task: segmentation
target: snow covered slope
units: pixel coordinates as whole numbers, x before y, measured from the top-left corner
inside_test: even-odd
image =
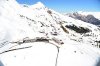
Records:
[[[0,66],[98,66],[100,61],[100,52],[99,47],[100,49],[100,28],[94,25],[84,22],[83,21],[71,18],[72,17],[65,16],[59,13],[54,11],[55,10],[50,9],[45,6],[40,2],[39,2],[36,4],[30,6],[28,5],[19,4],[15,1],[17,0],[0,0]]]

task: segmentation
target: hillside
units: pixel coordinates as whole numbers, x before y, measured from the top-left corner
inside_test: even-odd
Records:
[[[100,28],[95,25],[88,23],[85,22],[81,20],[75,19],[71,17],[64,15],[61,14],[47,7],[40,2],[30,6],[28,5],[23,4],[19,4],[15,1],[17,0],[0,0],[0,43],[0,66],[99,66],[100,62]]]

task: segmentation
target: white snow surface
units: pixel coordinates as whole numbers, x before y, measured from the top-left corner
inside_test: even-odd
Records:
[[[100,42],[100,28],[94,25],[78,20],[72,18],[67,16],[65,16],[59,13],[54,11],[55,10],[50,9],[45,6],[40,2],[37,3],[37,4],[29,6],[30,5],[25,5],[19,4],[15,1],[17,0],[0,0],[0,66],[100,66],[100,43],[95,42],[97,41]],[[34,42],[24,43],[20,45],[16,43],[11,43],[14,42],[23,41],[23,39],[33,39],[37,37],[43,37],[51,40],[48,42],[43,41],[41,42]],[[66,27],[66,25],[69,26],[76,25],[79,29],[80,27],[87,28],[91,31],[90,32],[84,33],[78,33],[75,31],[71,29]],[[23,49],[11,51],[3,53],[2,52],[13,49],[16,49],[26,47],[28,47],[31,46],[30,48]],[[56,60],[57,54],[58,53],[57,46],[59,46],[59,52],[57,61],[57,65],[54,64],[56,64]],[[63,44],[59,45],[61,44],[57,41],[61,39],[64,44]],[[53,39],[54,39],[58,40],[54,42]],[[64,28],[63,30],[61,27],[62,25]],[[65,30],[69,31],[67,32],[63,31]],[[98,45],[99,43],[99,47]]]

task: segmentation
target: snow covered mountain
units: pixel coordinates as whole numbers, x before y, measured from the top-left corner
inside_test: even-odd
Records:
[[[95,18],[100,19],[99,15],[100,17],[100,12],[84,12],[80,11],[77,13],[84,15],[82,14],[86,15],[90,15],[89,14],[94,16]]]
[[[100,13],[98,12],[77,12],[73,13],[70,13],[66,14],[66,15],[75,19],[81,20],[85,22],[86,22],[99,26],[100,24],[100,17],[99,19]]]
[[[31,6],[23,4],[19,4],[15,1],[17,0],[0,0],[0,66],[99,66],[100,64],[100,28],[95,25],[79,20],[66,16],[54,11],[55,10],[50,9],[45,6],[40,2]]]

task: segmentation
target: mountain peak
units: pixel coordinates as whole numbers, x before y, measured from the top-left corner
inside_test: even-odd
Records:
[[[43,6],[45,5],[41,2],[37,2],[36,5]]]
[[[30,8],[41,8],[45,7],[43,3],[42,2],[38,2],[35,4],[30,6]]]

